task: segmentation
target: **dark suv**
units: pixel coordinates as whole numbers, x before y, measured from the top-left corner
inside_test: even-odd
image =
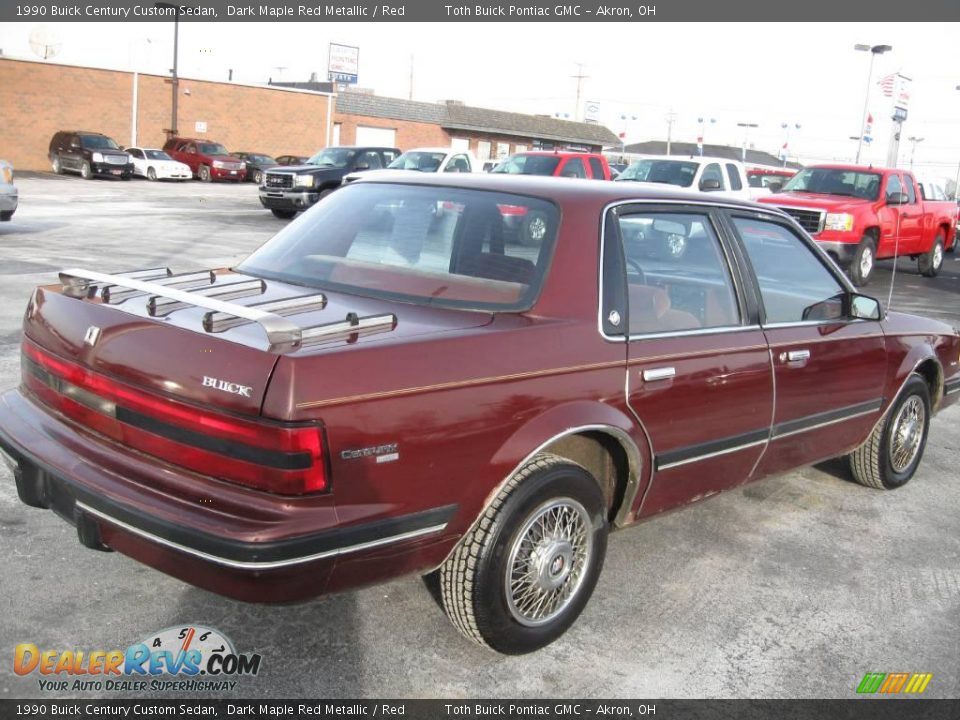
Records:
[[[133,173],[134,166],[130,157],[113,139],[101,133],[85,131],[58,131],[53,137],[49,146],[49,157],[53,171],[58,175],[66,171],[79,173],[84,179],[91,179],[97,176],[119,177],[128,181]]]
[[[261,204],[279,218],[288,219],[294,217],[298,211],[305,210],[340,186],[345,175],[352,172],[385,168],[401,154],[399,149],[383,147],[338,146],[322,149],[302,165],[270,168],[266,172],[259,191]]]

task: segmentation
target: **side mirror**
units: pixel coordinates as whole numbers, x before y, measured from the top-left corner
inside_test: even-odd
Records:
[[[895,192],[889,192],[886,197],[886,204],[894,206],[908,204],[908,197],[906,193],[893,191]]]
[[[848,306],[847,316],[853,319],[878,320],[882,319],[882,313],[880,304],[878,300],[872,297],[855,293],[851,293],[847,295],[846,301]]]
[[[699,185],[699,189],[702,191],[716,191],[721,189],[721,184],[719,180],[714,178],[710,178],[706,179],[702,179]]]

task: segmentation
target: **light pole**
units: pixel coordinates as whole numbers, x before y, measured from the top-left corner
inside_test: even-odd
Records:
[[[178,135],[178,111],[178,90],[179,86],[178,73],[178,48],[179,18],[181,6],[166,2],[156,2],[155,7],[159,9],[174,10],[174,40],[172,76],[171,82],[172,88],[171,127],[167,130],[169,137],[174,137]]]
[[[914,164],[914,157],[916,145],[925,139],[922,137],[910,136],[908,140],[911,144],[910,167],[912,171]]]
[[[672,133],[672,127],[678,115],[671,109],[665,116],[665,120],[667,124],[666,155],[671,155]]]
[[[858,143],[855,163],[859,165],[864,130],[868,113],[868,108],[872,78],[872,71],[874,60],[876,56],[892,50],[892,46],[888,45],[876,45],[872,46],[865,44],[856,44],[853,48],[857,51],[871,52],[870,58],[862,118],[859,130],[860,137]]]
[[[749,133],[750,129],[759,127],[757,123],[738,122],[736,126],[744,128],[744,138],[742,148],[742,162],[746,162],[746,157]]]

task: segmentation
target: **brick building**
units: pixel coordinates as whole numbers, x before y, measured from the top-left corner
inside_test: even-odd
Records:
[[[619,143],[617,136],[604,126],[557,119],[552,117],[494,110],[469,106],[453,101],[437,104],[348,92],[337,95],[331,144],[357,144],[370,143],[390,145],[405,149],[421,146],[454,146],[472,151],[482,160],[499,158],[513,152],[539,148],[568,148],[599,152],[603,146]]]
[[[379,144],[407,149],[420,146],[452,146],[471,150],[482,160],[528,149],[572,148],[596,151],[619,140],[604,126],[467,106],[459,102],[425,103],[347,91],[337,95],[318,89],[318,82],[260,85],[179,78],[178,129],[182,136],[199,136],[222,143],[230,150],[274,154],[310,155],[329,144]],[[105,133],[122,145],[162,146],[171,123],[171,86],[169,77],[0,57],[0,125],[4,130],[0,157],[11,161],[18,170],[49,170],[48,144],[58,130],[87,130]]]
[[[49,141],[57,130],[87,130],[105,133],[122,145],[163,146],[171,119],[171,85],[167,77],[0,57],[0,125],[3,129],[0,156],[10,161],[17,170],[49,170],[48,151]],[[285,154],[309,155],[329,143],[334,95],[307,90],[206,81],[179,78],[178,127],[181,135],[203,137],[223,143],[228,149]]]

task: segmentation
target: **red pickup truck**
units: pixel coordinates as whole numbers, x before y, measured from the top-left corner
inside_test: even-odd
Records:
[[[759,198],[759,202],[776,205],[793,217],[840,265],[846,268],[855,285],[862,286],[869,282],[877,259],[908,256],[918,260],[919,271],[928,278],[937,275],[942,267],[944,250],[952,247],[955,240],[956,210],[951,202],[924,200],[913,174],[902,170],[848,165],[817,165],[803,169],[785,184],[781,193]]]

